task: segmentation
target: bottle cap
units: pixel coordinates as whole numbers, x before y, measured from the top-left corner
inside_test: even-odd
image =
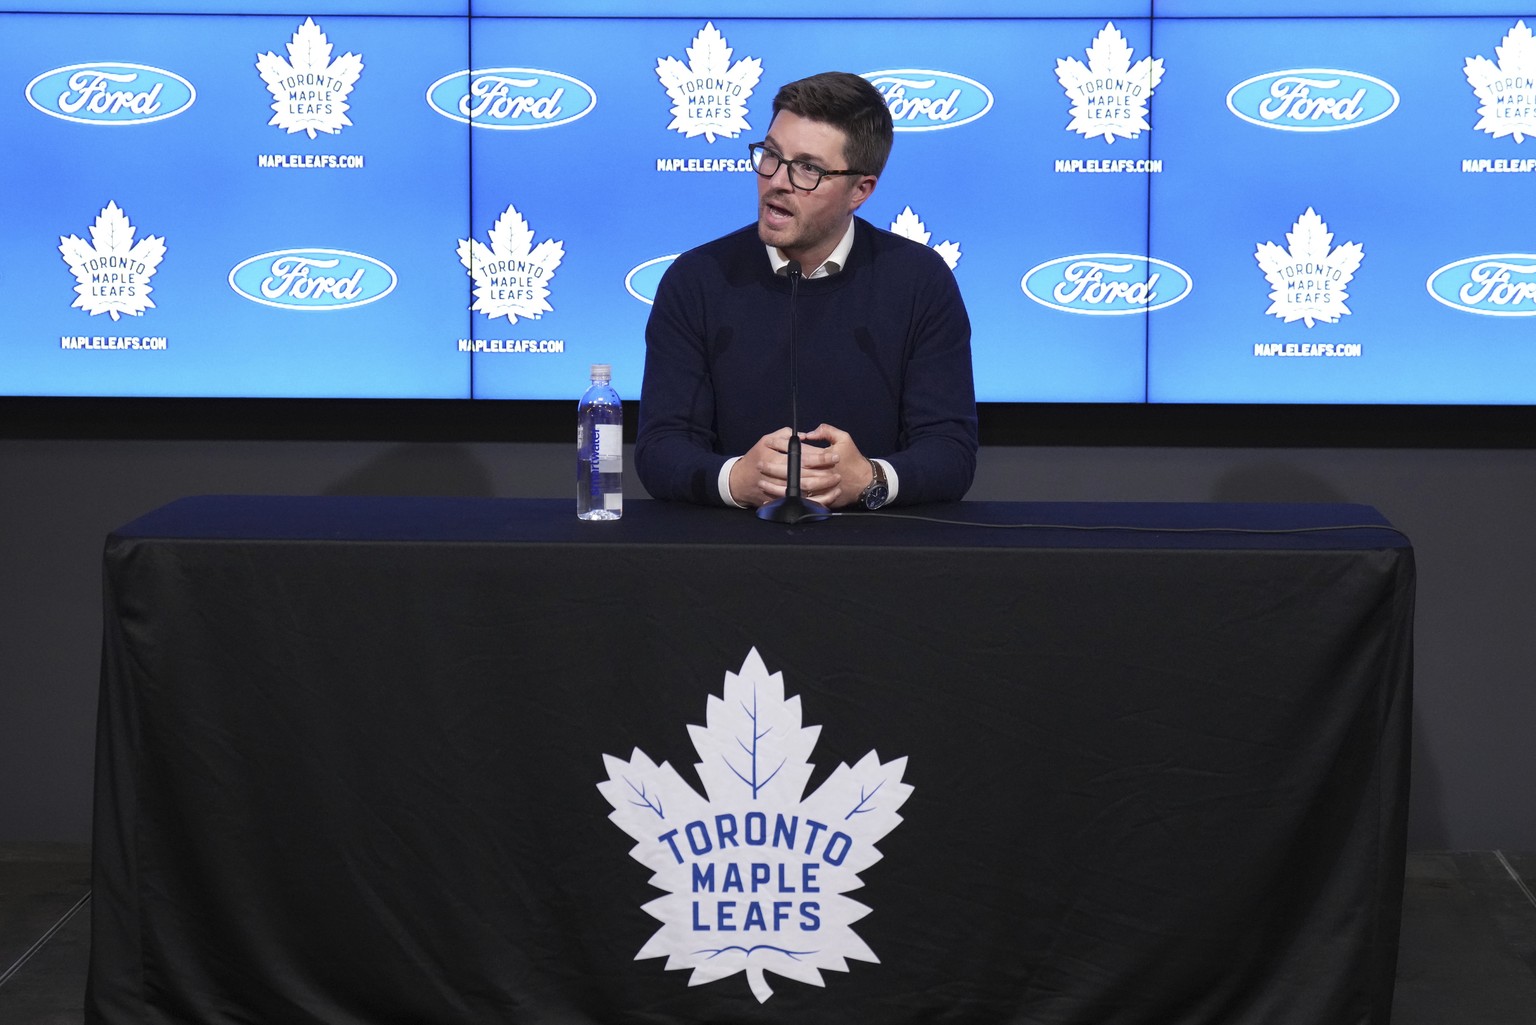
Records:
[[[592,379],[604,382],[611,380],[611,364],[591,364],[590,375]]]

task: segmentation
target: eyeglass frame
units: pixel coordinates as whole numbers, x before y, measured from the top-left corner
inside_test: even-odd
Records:
[[[841,176],[862,176],[864,172],[852,169],[836,170],[827,170],[807,161],[790,159],[767,145],[765,140],[748,144],[749,159],[756,174],[764,178],[771,178],[778,173],[780,166],[786,168],[786,177],[792,187],[805,192],[814,192],[825,178]],[[813,169],[818,174],[815,183],[809,187],[802,186],[795,181],[793,172],[797,166],[803,169]],[[759,149],[765,156],[771,156],[778,162],[772,172],[764,173],[761,167],[762,159],[755,155]]]

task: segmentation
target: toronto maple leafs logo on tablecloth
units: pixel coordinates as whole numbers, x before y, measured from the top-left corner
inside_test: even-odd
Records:
[[[1272,287],[1269,297],[1272,302],[1266,313],[1281,317],[1287,324],[1301,319],[1309,329],[1318,321],[1337,323],[1341,316],[1349,314],[1347,288],[1362,260],[1363,247],[1351,241],[1332,248],[1333,235],[1321,217],[1309,206],[1286,236],[1288,249],[1269,242],[1260,243],[1254,255]]]
[[[890,225],[890,229],[893,233],[929,246],[932,234],[911,207],[907,206]],[[931,247],[941,255],[951,270],[955,269],[961,256],[959,243],[947,240]]]
[[[1163,60],[1146,57],[1132,65],[1133,50],[1126,42],[1121,32],[1110,21],[1098,34],[1086,52],[1087,65],[1073,57],[1058,59],[1056,74],[1071,104],[1072,119],[1067,128],[1090,139],[1100,137],[1112,144],[1116,138],[1135,139],[1143,130],[1149,130],[1148,103],[1163,74]]]
[[[1480,55],[1465,59],[1464,72],[1480,103],[1478,110],[1480,118],[1475,127],[1497,138],[1513,135],[1517,143],[1522,143],[1526,135],[1536,136],[1536,38],[1523,21],[1517,21],[1496,48],[1497,64]]]
[[[702,135],[712,144],[718,136],[733,139],[748,127],[746,102],[761,77],[761,61],[757,58],[745,58],[732,65],[733,50],[712,23],[706,23],[687,49],[688,64],[669,56],[658,59],[656,73],[671,99],[672,120],[668,128],[692,138]]]
[[[348,52],[332,60],[333,45],[311,17],[298,27],[287,45],[287,60],[270,51],[258,56],[256,66],[274,99],[271,108],[275,113],[267,124],[285,129],[290,135],[305,131],[312,140],[320,133],[335,134],[352,124],[346,113],[349,108],[347,100],[363,69],[362,56]]]
[[[497,220],[489,233],[489,247],[475,239],[458,240],[458,256],[474,282],[474,300],[470,308],[491,318],[506,317],[510,325],[520,318],[536,319],[553,309],[548,300],[550,282],[564,255],[563,242],[547,239],[535,246],[533,231],[514,206],[509,205]]]
[[[643,907],[663,925],[636,953],[636,960],[665,956],[667,970],[692,969],[689,985],[705,984],[745,971],[752,994],[762,1003],[772,995],[766,972],[822,987],[821,969],[847,971],[849,959],[878,963],[878,957],[850,926],[871,911],[843,894],[864,884],[857,875],[883,857],[874,845],[902,821],[897,812],[914,788],[902,782],[906,757],[883,763],[873,750],[851,767],[842,763],[812,795],[803,795],[813,767],[809,759],[821,727],[803,727],[799,697],[785,698],[782,673],[769,673],[754,647],[737,673],[726,673],[722,695],[708,697],[706,725],[688,727],[700,760],[695,767],[708,795],[702,798],[668,763],[656,764],[637,747],[627,761],[605,754],[609,778],[597,787],[614,809],[609,819],[637,841],[630,855],[654,871],[649,883],[667,893]]]
[[[76,279],[76,298],[71,305],[94,315],[107,314],[116,322],[122,315],[139,316],[156,305],[150,298],[152,287],[149,283],[166,252],[164,237],[149,235],[135,243],[136,230],[125,213],[111,200],[89,229],[90,243],[75,235],[60,237],[59,251]]]

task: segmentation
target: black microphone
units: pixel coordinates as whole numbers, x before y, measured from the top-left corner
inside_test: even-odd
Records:
[[[831,515],[825,506],[802,497],[800,478],[801,458],[801,442],[798,429],[798,385],[796,361],[797,346],[795,312],[795,303],[802,270],[798,261],[790,260],[786,268],[790,283],[789,322],[789,349],[791,416],[790,421],[791,435],[788,445],[788,472],[785,496],[760,507],[757,512],[758,517],[767,521],[792,524],[827,520]]]

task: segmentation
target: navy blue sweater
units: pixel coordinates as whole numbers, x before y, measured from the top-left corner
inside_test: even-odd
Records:
[[[971,485],[975,469],[977,438],[969,321],[955,279],[941,257],[927,247],[856,219],[854,243],[846,266],[832,277],[801,280],[797,297],[799,429],[805,432],[824,422],[848,432],[865,457],[887,459],[898,473],[900,504],[960,500]],[[662,277],[646,330],[647,351],[639,416],[635,467],[652,497],[719,505],[718,474],[728,457],[743,455],[764,435],[790,425],[789,358],[789,280],[774,273],[754,224],[680,255]]]

